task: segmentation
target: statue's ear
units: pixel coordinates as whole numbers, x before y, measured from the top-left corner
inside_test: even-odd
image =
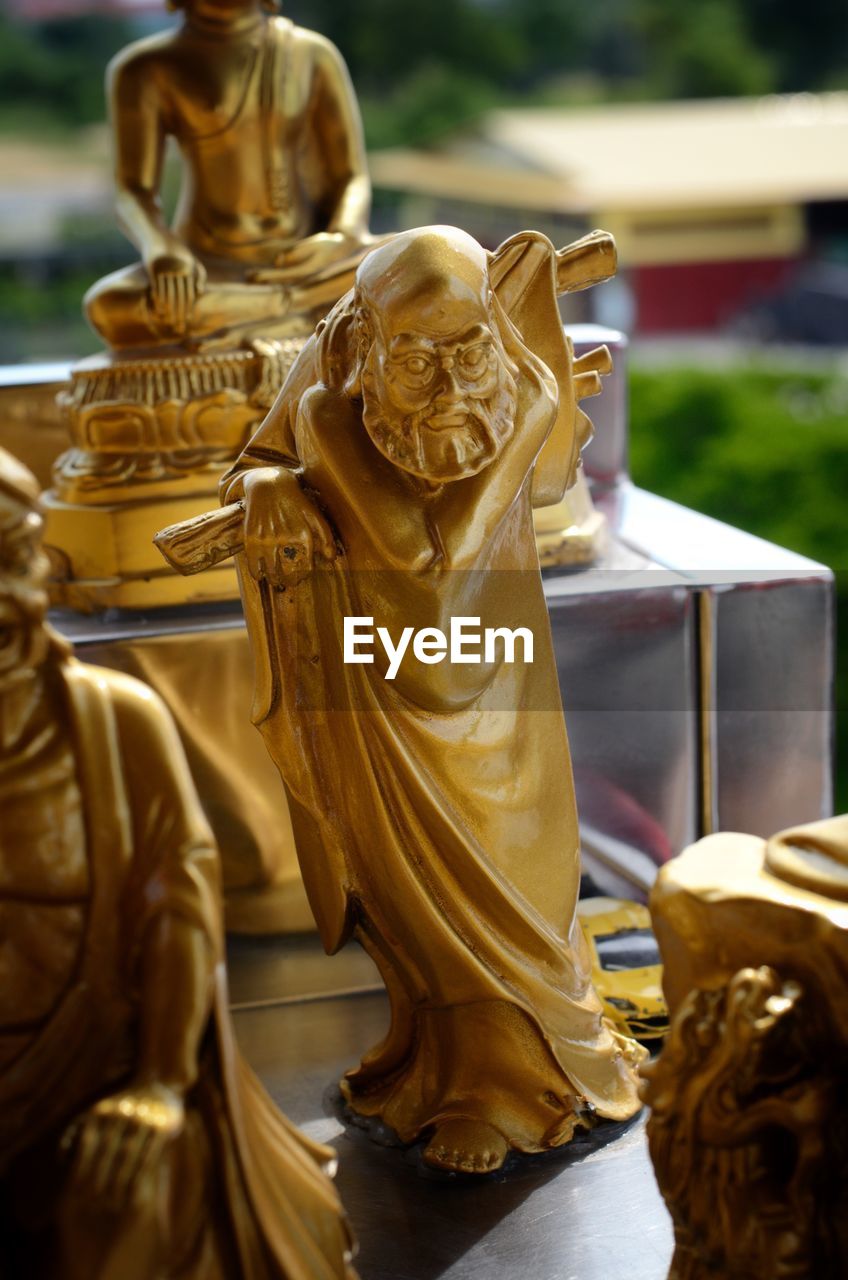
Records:
[[[316,343],[317,371],[320,381],[330,390],[343,391],[354,360],[354,347],[353,332],[354,312],[353,291],[348,291],[316,328]]]
[[[362,395],[362,373],[365,362],[374,340],[373,324],[367,309],[356,305],[353,317],[350,346],[350,360],[347,377],[344,384],[344,394],[350,399],[359,399]]]

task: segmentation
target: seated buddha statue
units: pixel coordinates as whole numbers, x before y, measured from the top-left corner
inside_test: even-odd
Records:
[[[118,219],[142,260],[95,283],[85,298],[88,321],[114,351],[125,352],[172,346],[211,350],[251,344],[251,339],[304,337],[350,284],[368,234],[370,191],[359,111],[345,64],[332,43],[278,15],[276,0],[170,0],[183,14],[180,26],[133,43],[115,57],[107,73],[107,90],[114,143]],[[182,164],[182,188],[172,225],[166,218],[160,197],[167,139],[175,140]]]

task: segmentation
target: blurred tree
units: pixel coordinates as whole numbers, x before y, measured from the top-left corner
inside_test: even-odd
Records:
[[[491,83],[456,70],[442,63],[426,63],[414,71],[387,96],[364,94],[360,98],[368,143],[373,149],[400,145],[426,146],[476,119],[488,109],[497,105],[498,95]]]
[[[633,23],[643,40],[643,71],[649,96],[663,98],[695,98],[757,94],[770,91],[775,86],[775,73],[771,57],[759,47],[749,32],[743,4],[738,0],[700,0],[694,5],[681,4],[678,0],[639,0],[633,7]]]
[[[135,27],[126,20],[115,16],[92,15],[27,25],[0,13],[0,106],[14,109],[16,126],[20,127],[29,112],[41,121],[50,112],[58,123],[70,127],[102,120],[104,115],[103,77],[106,64],[113,54],[133,37]]]
[[[782,91],[807,91],[839,84],[848,88],[848,3],[844,0],[805,0],[804,4],[796,0],[744,0],[749,28],[760,47],[770,52],[777,67],[777,88]]]
[[[330,0],[285,0],[288,16],[329,36],[343,52],[365,107],[371,144],[404,141],[423,144],[467,121],[493,103],[568,100],[570,78],[589,72],[599,97],[696,97],[756,93],[773,89],[816,90],[848,79],[848,0],[701,0],[687,4],[677,0],[519,0],[366,0],[353,4]],[[102,79],[105,62],[138,30],[131,21],[102,14],[27,24],[0,14],[0,109],[17,129],[23,117],[51,116],[65,127],[98,120],[103,116]]]
[[[336,0],[294,0],[286,5],[287,15],[327,35],[343,52],[359,92],[384,93],[428,64],[439,64],[455,72],[465,72],[492,83],[510,79],[523,70],[523,50],[515,41],[511,20],[504,22],[504,10],[511,14],[520,7],[515,0],[494,0],[488,5],[469,0],[407,0],[401,5],[395,0],[360,0],[354,4],[338,4]]]
[[[848,451],[845,446],[845,425],[848,412],[848,378],[836,362],[832,370],[806,373],[763,362],[762,367],[700,368],[683,367],[631,370],[631,464],[634,480],[643,487],[826,564],[835,570],[837,617],[837,810],[848,811],[848,535],[844,515],[844,495],[848,486]]]

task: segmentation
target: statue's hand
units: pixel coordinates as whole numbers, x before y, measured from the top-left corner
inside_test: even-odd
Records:
[[[249,471],[244,482],[244,550],[250,573],[258,581],[267,581],[274,587],[294,585],[310,573],[318,556],[332,562],[337,552],[333,532],[314,502],[301,489],[295,476],[284,468],[267,467]]]
[[[275,278],[283,282],[290,280],[294,282],[303,281],[348,255],[354,249],[356,242],[349,236],[340,232],[320,232],[305,238],[292,248],[279,255],[275,262]]]
[[[153,305],[158,320],[182,335],[186,333],[193,308],[206,283],[206,271],[203,265],[186,246],[176,241],[168,250],[152,257],[146,264],[150,282]]]
[[[185,1122],[184,1103],[180,1094],[164,1084],[152,1083],[129,1088],[103,1099],[88,1110],[65,1134],[62,1146],[73,1151],[72,1180],[78,1193],[93,1197],[109,1208],[119,1212],[146,1173],[155,1169],[169,1143],[181,1133]]]

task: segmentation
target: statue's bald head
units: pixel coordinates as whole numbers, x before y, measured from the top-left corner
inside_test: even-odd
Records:
[[[488,317],[490,301],[487,255],[477,241],[460,229],[448,226],[431,226],[403,232],[369,254],[357,271],[355,293],[357,305],[365,308],[385,326],[399,332],[406,325],[437,336],[457,326],[458,317],[475,312]]]
[[[399,468],[433,485],[473,476],[494,461],[512,433],[516,389],[514,364],[506,355],[492,299],[486,253],[472,237],[453,227],[435,226],[404,232],[370,253],[358,268],[355,287],[355,347],[351,373],[344,388],[351,399],[362,398],[364,427],[380,453]]]

